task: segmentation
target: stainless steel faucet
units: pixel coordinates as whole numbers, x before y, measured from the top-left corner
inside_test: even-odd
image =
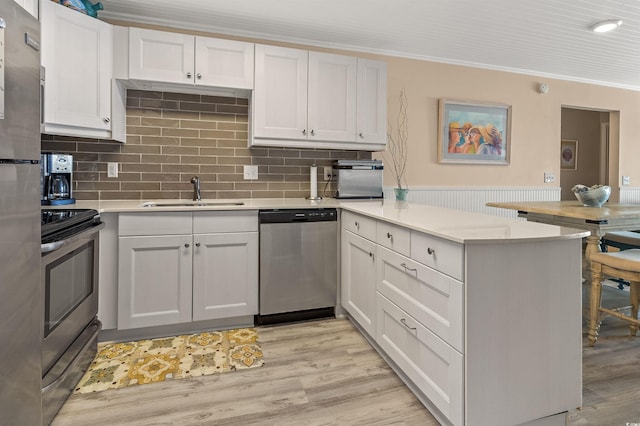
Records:
[[[190,182],[193,184],[194,188],[193,197],[193,201],[201,201],[200,180],[198,176],[195,176],[191,178]]]

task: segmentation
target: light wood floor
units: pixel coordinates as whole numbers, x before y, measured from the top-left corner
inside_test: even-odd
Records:
[[[258,329],[266,364],[258,369],[138,386],[92,394],[72,395],[53,422],[53,426],[74,425],[331,425],[420,425],[429,426],[438,424],[348,321],[342,318]],[[585,335],[583,342],[583,408],[570,413],[570,424],[578,426],[617,426],[640,421],[640,337],[630,338],[626,323],[612,318],[606,318],[601,328],[596,348],[588,348]]]

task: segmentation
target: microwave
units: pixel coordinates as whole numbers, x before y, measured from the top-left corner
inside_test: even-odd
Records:
[[[337,178],[337,189],[335,198],[340,199],[383,199],[383,163],[379,160],[338,160],[332,165],[333,173]]]

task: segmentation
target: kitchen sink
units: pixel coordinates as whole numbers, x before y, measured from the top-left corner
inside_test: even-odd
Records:
[[[181,207],[214,206],[237,206],[244,205],[244,202],[238,201],[239,202],[227,201],[213,201],[209,202],[199,201],[181,201],[179,202],[146,202],[140,205],[143,207],[174,207],[178,206]]]

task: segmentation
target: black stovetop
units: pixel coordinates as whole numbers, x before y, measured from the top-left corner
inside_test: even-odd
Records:
[[[41,213],[41,243],[50,242],[66,238],[69,236],[100,223],[100,217],[98,211],[91,209],[42,209]]]

